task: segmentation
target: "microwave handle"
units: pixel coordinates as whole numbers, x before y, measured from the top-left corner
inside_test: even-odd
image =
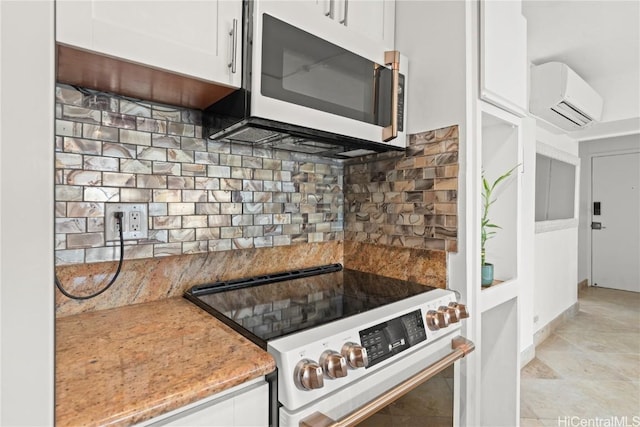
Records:
[[[399,107],[398,98],[399,84],[400,62],[400,51],[385,51],[385,65],[391,66],[392,72],[392,84],[391,107],[391,125],[383,128],[382,140],[386,142],[396,138],[398,134],[398,111]]]

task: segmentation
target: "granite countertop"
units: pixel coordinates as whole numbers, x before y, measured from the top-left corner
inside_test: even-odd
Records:
[[[192,303],[180,297],[75,315],[56,319],[56,426],[126,426],[149,419],[274,371],[276,364],[270,355]]]

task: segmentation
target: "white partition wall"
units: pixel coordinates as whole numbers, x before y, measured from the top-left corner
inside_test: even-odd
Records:
[[[519,316],[518,309],[518,298],[513,298],[487,311],[482,313],[482,346],[481,355],[482,359],[481,414],[481,426],[503,426],[507,427],[519,425],[519,393],[513,393],[520,388],[520,375],[512,375],[520,370],[520,356],[512,357],[519,354],[518,343]]]
[[[0,284],[0,426],[54,426],[54,355],[53,214],[54,56],[53,29],[54,21],[52,1],[12,1],[2,0],[0,6]]]

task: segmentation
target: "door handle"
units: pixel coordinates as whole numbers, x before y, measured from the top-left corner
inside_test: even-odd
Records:
[[[228,33],[231,38],[232,45],[231,54],[231,61],[227,64],[233,74],[237,73],[236,72],[236,67],[237,45],[237,30],[238,20],[233,18],[233,23],[231,31]]]
[[[339,23],[345,25],[343,26],[347,26],[348,8],[348,0],[344,0],[343,15],[343,19],[339,21]]]
[[[334,4],[335,0],[326,0],[329,6],[329,10],[325,12],[325,16],[329,17],[331,19],[335,18],[334,17]]]
[[[591,229],[593,230],[597,230],[606,229],[606,227],[602,226],[602,223],[600,222],[592,222],[591,225]]]

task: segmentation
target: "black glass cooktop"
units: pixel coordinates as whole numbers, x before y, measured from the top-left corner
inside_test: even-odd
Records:
[[[186,292],[185,297],[198,305],[266,349],[266,341],[360,313],[434,289],[420,284],[342,268],[339,263],[320,267],[196,286]]]

